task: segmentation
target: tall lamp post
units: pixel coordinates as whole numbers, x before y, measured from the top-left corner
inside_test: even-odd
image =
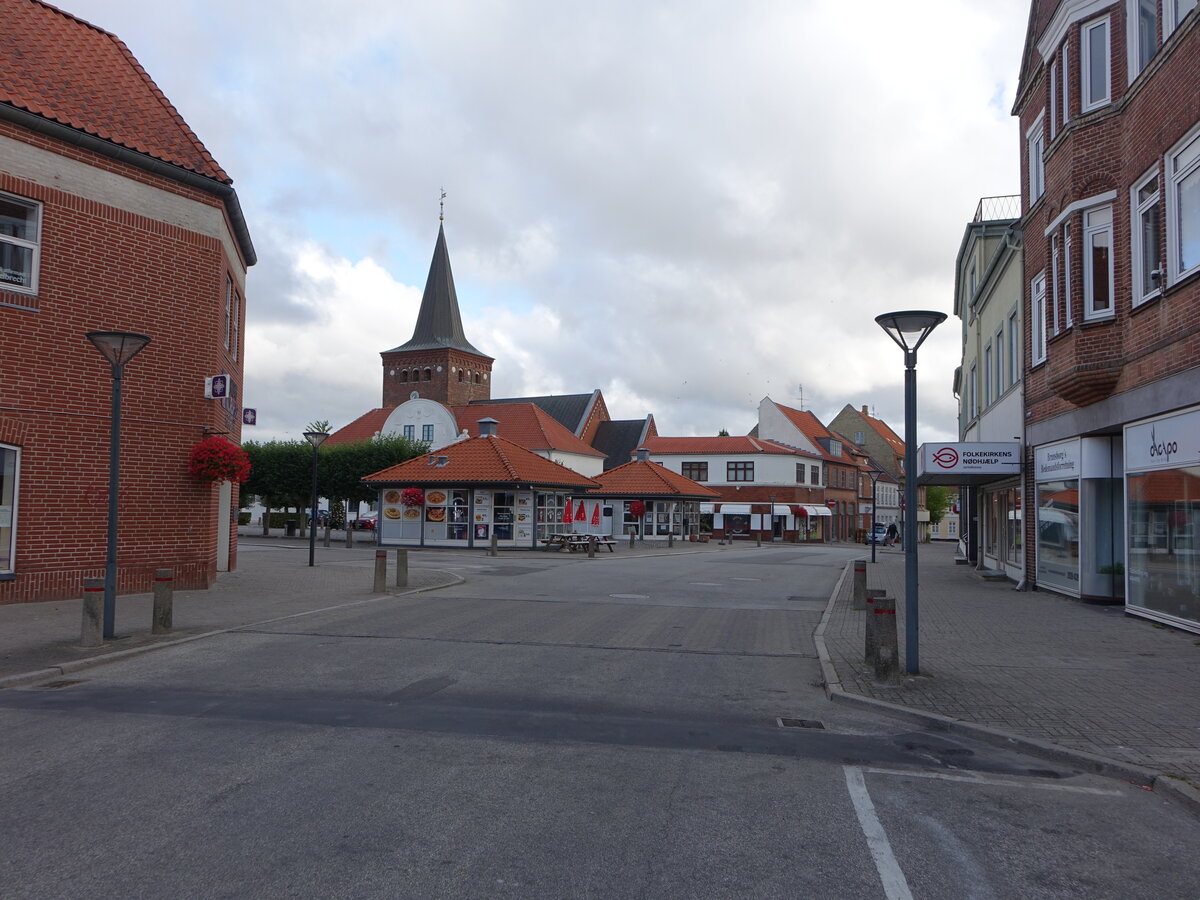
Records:
[[[916,374],[917,351],[933,329],[947,318],[945,313],[934,311],[900,311],[877,316],[876,321],[904,352],[905,370],[905,513],[903,522],[905,559],[905,639],[906,673],[919,674],[918,625],[918,580],[917,547]]]
[[[308,565],[312,568],[315,564],[315,544],[317,524],[318,502],[318,450],[321,445],[329,436],[329,432],[319,431],[304,432],[304,436],[312,446],[311,512],[309,535],[309,560]]]
[[[115,601],[117,577],[117,554],[121,392],[124,366],[151,341],[150,337],[138,333],[96,331],[85,333],[87,338],[110,364],[112,377],[111,421],[110,440],[107,540],[104,586],[102,635],[105,639],[114,637],[115,621]]]
[[[884,474],[882,470],[878,468],[873,467],[865,473],[870,478],[872,487],[871,504],[871,512],[869,525],[867,533],[871,546],[871,559],[872,563],[876,563],[876,540],[874,532],[876,512],[876,489],[878,479]]]

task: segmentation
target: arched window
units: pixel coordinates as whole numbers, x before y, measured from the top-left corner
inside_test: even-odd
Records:
[[[459,382],[464,382],[464,370],[459,368],[457,373]]]
[[[408,380],[408,371],[401,371],[399,379],[400,383],[406,383]]]
[[[477,371],[474,375],[474,383],[478,384],[481,383],[481,374]]]
[[[424,369],[424,381],[432,381],[432,370],[429,366]]]

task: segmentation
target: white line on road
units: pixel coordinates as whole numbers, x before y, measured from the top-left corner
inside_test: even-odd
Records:
[[[1120,795],[1120,790],[1114,789],[1096,788],[1035,781],[1016,780],[990,777],[980,775],[954,774],[940,772],[918,771],[869,767],[864,771],[874,774],[933,779],[992,786],[1026,788],[1111,796]]]
[[[856,813],[878,871],[887,900],[913,900],[904,875],[893,854],[884,829],[877,816],[866,786],[862,767],[845,766],[844,770],[848,788]]]

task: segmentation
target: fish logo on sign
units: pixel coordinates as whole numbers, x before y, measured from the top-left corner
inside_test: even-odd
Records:
[[[945,469],[953,468],[959,461],[959,454],[951,447],[943,447],[933,455],[933,460],[941,467]]]

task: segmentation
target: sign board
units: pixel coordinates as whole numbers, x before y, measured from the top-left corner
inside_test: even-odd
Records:
[[[205,377],[205,398],[210,399],[223,399],[229,396],[229,389],[230,379],[227,373],[218,375]]]
[[[922,444],[918,451],[918,475],[980,475],[998,478],[1020,474],[1022,454],[1020,442],[959,442],[952,443]]]
[[[1035,480],[1039,482],[1046,481],[1067,480],[1080,477],[1081,467],[1080,445],[1077,438],[1052,444],[1041,446],[1035,449]]]
[[[256,425],[256,409],[252,408],[244,408],[242,412],[242,421],[244,425],[249,425],[251,426]]]
[[[1150,421],[1126,426],[1124,437],[1125,466],[1128,472],[1179,468],[1200,465],[1200,408],[1189,411],[1161,417]]]

